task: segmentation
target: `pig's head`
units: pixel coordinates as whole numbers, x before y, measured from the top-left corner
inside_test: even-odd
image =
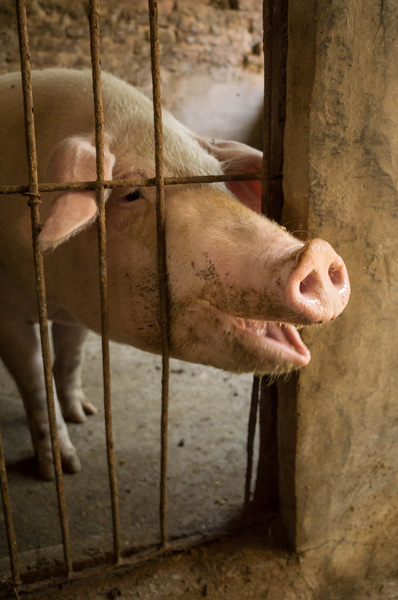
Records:
[[[325,241],[317,240],[303,243],[260,214],[260,185],[258,181],[230,183],[229,188],[222,183],[197,185],[165,186],[167,260],[169,280],[170,346],[172,356],[237,372],[255,372],[259,374],[286,371],[306,365],[311,358],[295,326],[329,321],[339,315],[347,303],[350,289],[344,262]],[[110,333],[112,338],[155,353],[161,352],[157,259],[155,189],[151,188],[114,189],[107,198],[108,264],[110,316]],[[60,247],[53,252],[66,261],[71,255],[85,263],[85,276],[77,275],[76,284],[68,282],[70,298],[66,306],[76,318],[95,330],[99,330],[98,311],[93,311],[87,296],[96,297],[97,274],[96,231],[91,224],[97,212],[94,192],[65,192],[54,196],[51,211],[43,226],[40,238],[44,248]],[[242,144],[199,140],[169,115],[164,114],[164,132],[165,176],[202,175],[228,173],[254,173],[261,170],[261,153]],[[138,127],[126,122],[123,131],[108,128],[105,156],[105,177],[121,179],[154,177],[154,146],[150,124]],[[53,181],[87,181],[96,179],[94,141],[89,135],[75,135],[58,145],[50,162],[49,175]]]

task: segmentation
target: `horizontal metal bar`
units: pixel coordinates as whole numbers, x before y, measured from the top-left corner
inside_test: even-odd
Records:
[[[254,173],[252,174],[220,175],[176,177],[164,177],[164,185],[202,184],[221,182],[263,180],[262,173]],[[40,193],[49,192],[55,192],[73,190],[97,190],[97,181],[92,182],[78,182],[56,183],[43,183],[38,185],[38,189]],[[156,187],[156,178],[150,178],[148,179],[142,179],[108,180],[103,182],[104,187],[108,189],[136,187]],[[17,186],[0,186],[0,195],[13,194],[28,194],[29,190],[29,185],[19,185]],[[265,179],[271,181],[281,179],[283,175],[277,174]]]
[[[132,554],[124,551],[122,562],[111,564],[110,563],[93,566],[87,566],[85,562],[82,564],[74,563],[74,571],[71,578],[53,576],[46,579],[33,583],[22,584],[18,588],[18,593],[22,596],[42,592],[70,583],[77,584],[88,579],[98,578],[114,572],[129,572],[134,568],[152,560],[165,554],[164,548],[158,547],[151,547]],[[205,543],[213,542],[241,529],[243,525],[236,525],[228,528],[219,529],[210,534],[194,534],[194,535],[169,541],[167,549],[167,555],[188,550]],[[102,557],[104,561],[107,559]]]

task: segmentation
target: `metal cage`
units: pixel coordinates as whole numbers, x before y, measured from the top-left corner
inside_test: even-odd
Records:
[[[34,100],[32,92],[30,58],[27,24],[26,0],[16,0],[23,91],[29,186],[5,186],[0,188],[0,194],[22,194],[27,196],[31,212],[34,261],[35,266],[40,330],[58,505],[64,557],[64,575],[57,579],[57,583],[79,579],[93,573],[93,568],[75,572],[72,560],[69,529],[55,414],[42,251],[38,243],[40,228],[40,196],[42,192],[70,189],[96,190],[98,207],[98,233],[102,336],[103,376],[106,440],[113,529],[113,562],[95,569],[96,573],[144,561],[167,551],[192,545],[196,541],[188,539],[169,542],[167,530],[167,470],[169,367],[169,332],[165,226],[164,185],[257,179],[262,181],[262,212],[272,212],[272,182],[282,176],[271,172],[272,144],[271,140],[273,63],[273,17],[275,9],[273,0],[264,0],[263,7],[265,73],[264,78],[263,166],[261,173],[249,175],[167,178],[163,176],[162,120],[159,63],[158,12],[156,0],[149,0],[150,34],[154,121],[156,178],[143,181],[104,180],[104,128],[101,89],[99,0],[89,0],[90,41],[94,100],[97,178],[95,182],[60,184],[38,183],[34,117]],[[162,343],[161,467],[159,520],[160,524],[160,544],[158,548],[122,559],[118,494],[113,446],[109,352],[105,208],[105,189],[138,185],[155,186],[157,193],[156,212],[157,216],[158,262]],[[262,426],[260,440],[260,464],[256,492],[269,508],[277,505],[276,411],[277,399],[276,388],[265,381],[262,386],[258,377],[254,378],[248,433],[245,505],[250,501],[253,464],[253,446],[259,405]],[[0,479],[12,576],[8,584],[16,594],[42,589],[55,581],[37,581],[32,584],[23,584],[18,563],[17,545],[14,530],[3,447],[0,433]],[[272,493],[262,493],[263,486],[274,489]],[[263,437],[268,445],[264,455]]]

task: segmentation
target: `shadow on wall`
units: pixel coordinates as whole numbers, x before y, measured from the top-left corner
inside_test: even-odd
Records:
[[[252,127],[250,131],[246,140],[247,144],[259,150],[263,150],[263,138],[262,134],[263,122],[263,110],[262,105],[258,111],[255,120],[253,120]]]

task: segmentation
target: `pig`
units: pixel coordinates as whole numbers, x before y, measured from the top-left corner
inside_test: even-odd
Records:
[[[260,184],[257,180],[243,182],[166,186],[165,198],[171,356],[233,372],[282,373],[307,365],[311,356],[296,327],[329,321],[341,313],[349,299],[350,285],[344,262],[324,240],[314,240],[304,243],[260,214]],[[100,332],[99,282],[96,219],[97,207],[95,191],[67,191],[42,194],[40,243],[44,253],[48,316],[51,321],[54,352],[53,373],[60,449],[64,471],[76,472],[82,469],[64,421],[82,422],[97,410],[83,393],[81,375],[84,345],[88,329]],[[32,250],[30,215],[26,196],[0,196],[0,356],[16,382],[26,410],[32,441],[42,478],[52,479],[53,471],[41,353],[34,326],[38,318]],[[108,189],[106,205],[110,338],[152,353],[161,353],[156,237],[155,187],[142,187]],[[50,69],[32,73],[39,182],[59,183],[97,180],[91,71]],[[102,73],[105,134],[105,179],[137,180],[155,177],[153,118],[152,102],[131,86],[110,74]],[[163,111],[164,176],[219,175],[237,173],[255,173],[261,171],[262,153],[239,142],[202,139]],[[7,74],[0,78],[0,185],[28,184],[20,74]]]

